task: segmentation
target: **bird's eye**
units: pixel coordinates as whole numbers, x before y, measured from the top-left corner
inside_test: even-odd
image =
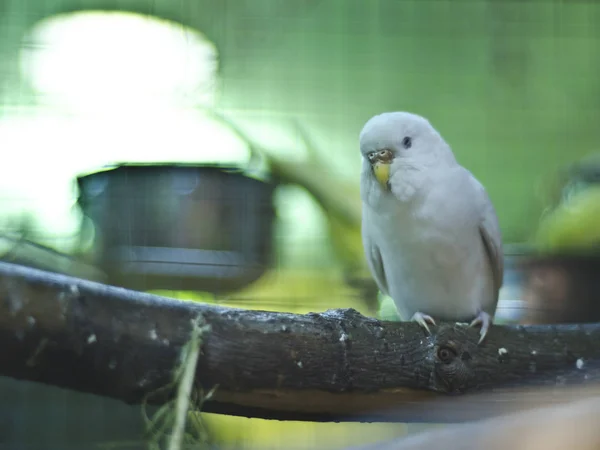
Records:
[[[402,146],[406,149],[410,148],[412,145],[412,140],[411,138],[407,136],[408,137],[404,137],[402,141]]]

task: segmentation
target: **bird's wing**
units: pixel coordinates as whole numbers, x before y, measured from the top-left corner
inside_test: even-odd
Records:
[[[389,293],[383,262],[379,248],[374,242],[371,235],[371,230],[368,225],[368,221],[363,219],[362,232],[362,238],[367,262],[373,277],[382,293],[389,296]]]
[[[504,270],[504,258],[502,246],[502,239],[499,225],[496,213],[492,203],[487,193],[482,185],[471,175],[480,194],[482,213],[479,225],[479,230],[490,265],[494,282],[495,304],[497,304],[498,298],[498,294],[503,282]]]

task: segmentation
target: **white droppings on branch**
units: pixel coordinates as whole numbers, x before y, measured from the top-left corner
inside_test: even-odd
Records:
[[[8,308],[10,313],[13,317],[17,315],[17,314],[24,306],[23,302],[21,300],[19,295],[10,293],[12,294],[7,297],[8,303]]]
[[[61,312],[63,316],[66,314],[68,309],[70,300],[78,298],[80,294],[80,290],[76,284],[69,284],[67,289],[59,293],[57,300],[61,308]]]

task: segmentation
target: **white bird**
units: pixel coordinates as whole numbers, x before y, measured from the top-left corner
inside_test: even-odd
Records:
[[[474,176],[457,162],[450,147],[425,118],[406,112],[390,112],[375,116],[366,123],[360,135],[360,148],[363,159],[361,179],[361,196],[363,204],[362,233],[363,244],[368,265],[380,290],[392,298],[402,319],[416,321],[430,333],[428,324],[435,325],[435,319],[446,321],[469,322],[471,326],[481,325],[479,342],[483,341],[493,321],[504,271],[501,234],[495,210],[484,188]]]

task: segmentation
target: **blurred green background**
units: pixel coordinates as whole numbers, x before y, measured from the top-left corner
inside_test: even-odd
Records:
[[[288,182],[276,189],[275,266],[256,283],[229,298],[229,305],[301,312],[352,306],[367,314],[374,311],[346,282],[344,269],[362,267],[360,235],[332,210],[346,201],[349,215],[360,213],[358,132],[369,117],[382,111],[407,110],[427,116],[452,147],[459,161],[482,181],[495,204],[506,245],[528,242],[550,202],[557,171],[598,150],[600,97],[600,5],[590,1],[374,0],[370,2],[355,0],[183,0],[0,0],[0,230],[24,236],[66,254],[76,254],[82,245],[79,229],[81,220],[72,179],[78,174],[116,161],[248,163],[249,145],[227,126],[203,112],[205,108],[217,109],[235,123],[267,155],[272,173]],[[208,416],[216,437],[234,448],[276,448],[291,435],[304,436],[297,448],[336,447],[407,431],[400,425],[340,425],[287,424]],[[201,294],[166,292],[173,297],[205,299]],[[312,140],[308,150],[301,130]]]
[[[84,169],[115,160],[198,160],[239,155],[243,146],[224,130],[208,132],[192,108],[197,102],[210,102],[236,120],[250,136],[267,147],[301,160],[305,156],[287,120],[294,117],[308,130],[331,171],[355,184],[360,164],[356,138],[365,120],[382,111],[403,109],[425,114],[448,140],[461,162],[483,181],[497,208],[506,242],[519,242],[528,238],[542,209],[535,188],[558,168],[595,150],[600,130],[596,123],[599,104],[599,7],[592,2],[382,1],[323,0],[288,2],[271,0],[233,1],[39,1],[3,0],[0,4],[0,95],[3,210],[24,208],[26,199],[46,234],[68,236],[78,226],[69,214],[70,177]],[[86,19],[73,23],[40,22],[56,14],[91,8],[116,8],[169,19],[170,23],[152,24],[148,16],[119,21]]]

